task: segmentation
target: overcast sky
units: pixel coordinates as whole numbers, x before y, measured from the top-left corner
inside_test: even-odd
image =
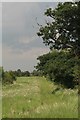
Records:
[[[2,37],[3,43],[2,41],[3,46],[2,53],[3,56],[2,57],[3,65],[5,70],[16,70],[19,68],[24,71],[25,70],[27,70],[32,71],[37,63],[38,62],[37,59],[38,56],[46,53],[49,52],[49,48],[44,45],[41,38],[38,37],[37,34],[36,34],[39,29],[37,22],[44,25],[45,24],[45,20],[47,20],[47,18],[48,17],[44,16],[44,11],[48,8],[50,7],[55,8],[57,4],[56,2],[50,3],[45,2],[47,3],[41,2],[43,3],[39,3],[33,2],[35,3],[23,2],[24,3],[17,2],[19,3],[15,2],[11,3],[10,2],[8,3],[2,3]]]
[[[2,4],[0,2],[0,67],[2,64]]]

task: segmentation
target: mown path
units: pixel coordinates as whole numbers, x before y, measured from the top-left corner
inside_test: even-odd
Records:
[[[52,91],[57,87],[54,85],[49,81],[48,81],[43,77],[20,77],[22,78],[18,78],[15,84],[6,86],[3,86],[3,118],[38,118],[77,118],[78,116],[78,101],[77,90],[66,90],[66,89],[58,91],[54,94],[52,94]]]

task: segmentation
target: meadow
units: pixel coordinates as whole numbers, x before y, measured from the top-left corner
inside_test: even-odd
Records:
[[[77,89],[72,90],[70,89],[60,89],[56,91],[54,90],[58,87],[51,82],[45,79],[47,78],[43,77],[18,77],[16,82],[15,83],[11,85],[7,85],[3,86],[3,90],[2,105],[2,117],[5,118],[78,118],[78,100]],[[56,92],[53,92],[54,91]]]

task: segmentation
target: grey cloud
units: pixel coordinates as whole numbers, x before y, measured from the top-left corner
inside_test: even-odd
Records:
[[[42,41],[36,34],[39,28],[37,24],[37,22],[44,25],[45,23],[46,16],[44,16],[44,11],[49,7],[54,7],[58,4],[56,3],[39,3],[35,2],[33,3],[25,2],[27,3],[21,2],[23,3],[18,3],[14,2],[16,3],[3,3],[3,10],[2,23],[2,28],[3,46],[3,58],[5,61],[3,60],[3,63],[6,69],[15,68],[15,67],[18,68],[18,67],[23,65],[20,65],[24,63],[23,68],[24,69],[26,64],[31,64],[30,68],[28,65],[28,67],[31,71],[31,67],[33,70],[33,64],[37,62],[36,58],[37,57],[39,56],[42,51],[42,54],[44,49],[46,50],[43,52],[49,51],[48,48],[46,48],[42,42]],[[21,55],[25,53],[29,53],[27,52],[31,50],[31,48],[34,52],[30,52],[31,56],[33,56],[33,62],[29,57],[29,61],[27,57],[23,59],[22,60],[21,56],[19,60],[18,57],[15,57]],[[40,51],[36,54],[36,50],[38,51],[38,50]],[[5,50],[7,55],[6,57],[5,52]],[[37,56],[35,57],[35,53]],[[10,53],[10,54],[7,53],[11,52]],[[9,63],[6,62],[10,61],[9,62]],[[17,64],[19,65],[14,65]],[[9,58],[6,58],[7,57]],[[12,58],[14,59],[11,59]]]

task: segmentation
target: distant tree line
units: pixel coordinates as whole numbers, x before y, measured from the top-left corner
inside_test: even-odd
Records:
[[[24,76],[25,77],[30,76],[30,72],[28,71],[21,71],[21,69],[19,69],[15,71],[12,72],[14,73],[16,77],[20,77]]]
[[[41,76],[41,72],[40,72],[36,70],[31,71],[33,72],[25,71],[21,71],[21,69],[16,70],[18,71],[12,71],[15,76],[18,77],[23,77],[36,76]]]
[[[32,72],[26,71],[21,71],[21,69],[19,69],[15,71],[10,71],[12,70],[8,71],[4,71],[3,67],[0,67],[0,82],[2,82],[2,84],[13,84],[17,79],[17,77],[24,77],[37,76],[41,76],[41,72],[36,71],[38,70],[33,70]]]

